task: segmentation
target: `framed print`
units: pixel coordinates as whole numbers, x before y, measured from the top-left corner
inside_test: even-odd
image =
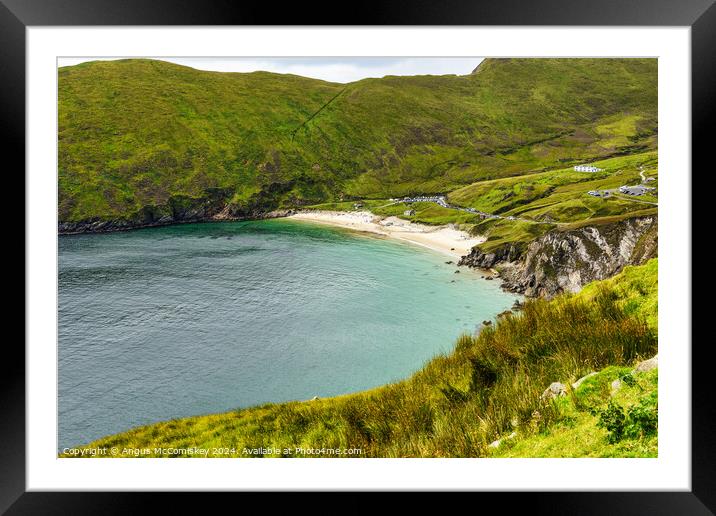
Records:
[[[352,20],[312,20],[269,13],[259,6],[207,9],[204,3],[157,2],[141,9],[104,2],[6,2],[2,5],[5,143],[26,171],[26,343],[4,381],[2,509],[14,514],[63,506],[93,514],[112,497],[117,512],[132,510],[131,496],[66,491],[543,491],[523,497],[532,510],[571,513],[710,513],[714,509],[712,415],[703,345],[692,345],[692,168],[705,165],[705,126],[710,122],[715,9],[710,2],[603,4],[548,2],[538,12],[507,4],[387,5],[370,19],[365,8]]]

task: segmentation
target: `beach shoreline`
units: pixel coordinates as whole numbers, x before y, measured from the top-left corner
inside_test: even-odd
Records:
[[[468,254],[473,247],[485,241],[485,237],[474,237],[463,231],[447,226],[431,226],[407,221],[394,216],[388,217],[382,217],[367,211],[359,211],[347,212],[312,210],[310,211],[301,211],[285,217],[292,220],[306,221],[334,226],[361,232],[376,234],[422,246],[457,259]]]

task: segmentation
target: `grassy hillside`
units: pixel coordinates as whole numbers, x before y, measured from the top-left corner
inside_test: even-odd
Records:
[[[567,396],[558,398],[555,403],[561,415],[554,423],[537,433],[504,438],[500,440],[500,446],[490,451],[490,457],[552,457],[559,458],[582,457],[656,457],[658,453],[658,369],[642,373],[634,372],[631,367],[611,366],[588,378]],[[615,391],[611,386],[614,381],[620,382],[620,388]]]
[[[626,199],[617,197],[601,198],[587,195],[587,191],[615,189],[622,185],[641,184],[640,169],[647,176],[658,177],[657,152],[648,152],[634,155],[594,161],[594,165],[604,170],[600,172],[578,172],[568,168],[516,177],[478,182],[454,191],[447,196],[451,203],[501,215],[511,215],[538,221],[569,222],[585,218],[606,216],[645,208],[637,202],[644,201],[645,197]]]
[[[476,182],[448,193],[447,200],[451,205],[499,215],[504,218],[485,219],[474,213],[443,208],[434,203],[423,202],[413,203],[392,202],[388,199],[365,201],[362,208],[383,216],[397,216],[404,219],[427,224],[457,223],[473,233],[487,236],[487,241],[479,246],[483,251],[488,252],[506,243],[516,244],[528,242],[554,229],[570,229],[585,224],[596,225],[612,223],[619,219],[639,215],[652,215],[658,212],[656,194],[633,197],[622,195],[615,191],[620,185],[633,185],[642,183],[640,172],[652,180],[647,185],[658,188],[658,157],[655,151],[594,161],[591,163],[604,170],[596,173],[575,172],[572,167]],[[346,211],[354,210],[355,201],[324,203],[310,207],[316,209]],[[609,197],[597,197],[587,194],[591,190],[610,191]],[[415,215],[407,216],[403,213],[408,209],[415,210]]]
[[[266,405],[214,415],[185,418],[142,427],[92,442],[88,447],[116,447],[121,455],[132,456],[134,449],[149,449],[148,456],[177,454],[153,448],[228,448],[231,456],[248,456],[244,449],[270,448],[280,450],[259,455],[284,455],[283,449],[292,447],[291,456],[313,456],[296,448],[361,449],[359,456],[408,457],[466,457],[499,455],[526,456],[584,455],[597,456],[651,456],[656,454],[656,372],[634,375],[628,373],[638,360],[653,356],[657,350],[656,324],[657,304],[657,260],[640,267],[630,267],[610,280],[594,283],[577,295],[563,295],[551,301],[529,300],[521,312],[501,317],[476,336],[462,335],[451,353],[435,357],[409,379],[368,391],[334,398]],[[551,401],[540,398],[547,386],[557,381],[568,384],[593,371],[600,371],[567,397]],[[613,379],[620,379],[625,387],[613,398],[607,387]],[[508,444],[491,449],[490,442],[515,433]]]
[[[656,151],[595,161],[591,163],[604,171],[595,173],[576,172],[569,168],[511,178],[480,182],[461,188],[449,194],[448,200],[454,204],[517,219],[489,219],[477,222],[470,228],[474,233],[487,236],[487,241],[479,246],[484,252],[488,252],[508,242],[512,244],[526,243],[554,229],[568,230],[585,224],[596,225],[611,223],[623,218],[640,215],[653,215],[658,212],[656,196],[629,197],[613,191],[622,185],[635,185],[641,183],[640,170],[647,177],[658,178],[658,161]],[[589,195],[589,191],[606,191],[611,192],[609,197],[597,197]],[[648,186],[658,186],[656,180]]]
[[[475,182],[559,168],[604,157],[656,150],[657,114],[656,59],[486,59],[472,75],[371,78],[345,85],[288,75],[205,72],[165,62],[146,60],[127,60],[85,63],[59,69],[59,220],[68,222],[92,219],[130,218],[146,206],[165,206],[184,198],[220,197],[239,207],[257,205],[265,209],[338,201],[348,198],[380,199],[409,194],[453,191]]]
[[[658,259],[653,259],[641,266],[626,266],[621,273],[609,279],[587,285],[577,296],[585,301],[590,302],[599,296],[601,290],[608,289],[613,297],[619,300],[620,307],[628,314],[632,315],[643,316],[651,328],[658,330]]]

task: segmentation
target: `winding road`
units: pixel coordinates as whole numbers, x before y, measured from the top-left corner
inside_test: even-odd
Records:
[[[502,219],[507,220],[524,222],[534,224],[543,224],[554,225],[567,224],[560,222],[552,222],[540,221],[512,216],[503,216],[491,213],[484,212],[473,208],[466,208],[449,204],[446,200],[444,196],[420,196],[422,197],[408,198],[398,200],[390,204],[421,202],[432,202],[444,208],[456,210],[476,215],[480,215],[484,218]]]

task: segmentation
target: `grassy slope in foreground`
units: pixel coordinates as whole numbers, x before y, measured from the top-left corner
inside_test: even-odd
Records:
[[[495,451],[488,446],[494,440],[515,431],[519,436],[499,452],[531,456],[559,454],[560,438],[575,440],[568,449],[572,456],[650,456],[656,454],[656,435],[639,429],[615,443],[609,443],[607,430],[596,425],[601,413],[609,407],[603,386],[606,381],[626,374],[629,366],[656,353],[657,259],[641,267],[629,267],[610,280],[593,283],[578,295],[563,295],[549,302],[542,300],[528,301],[521,313],[499,318],[494,328],[487,327],[476,337],[462,336],[451,353],[435,357],[409,379],[368,391],[327,399],[266,405],[220,414],[185,418],[142,427],[92,442],[88,447],[150,448],[229,447],[242,457],[244,448],[360,448],[365,456],[392,457],[461,457],[488,456]],[[655,417],[655,373],[637,380],[643,390],[625,389],[615,403],[640,405],[648,422]],[[540,401],[540,394],[554,381],[570,383],[588,373],[608,368],[582,387],[577,397],[550,402]]]
[[[500,439],[500,447],[491,451],[491,457],[549,457],[558,458],[581,457],[656,457],[658,453],[657,425],[658,417],[658,369],[642,373],[634,372],[632,367],[611,366],[588,378],[566,396],[555,400],[561,417],[537,434]],[[611,386],[618,379],[621,387],[615,391]]]
[[[92,62],[58,69],[59,222],[138,217],[146,207],[165,214],[167,206],[185,203],[187,198],[221,197],[239,209],[289,207],[354,197],[377,199],[419,193],[448,192],[477,181],[555,168],[608,156],[656,149],[657,114],[656,59],[486,59],[474,74],[463,76],[422,76],[367,79],[344,85],[289,75],[266,73],[224,73],[201,71],[161,61],[131,60]]]

